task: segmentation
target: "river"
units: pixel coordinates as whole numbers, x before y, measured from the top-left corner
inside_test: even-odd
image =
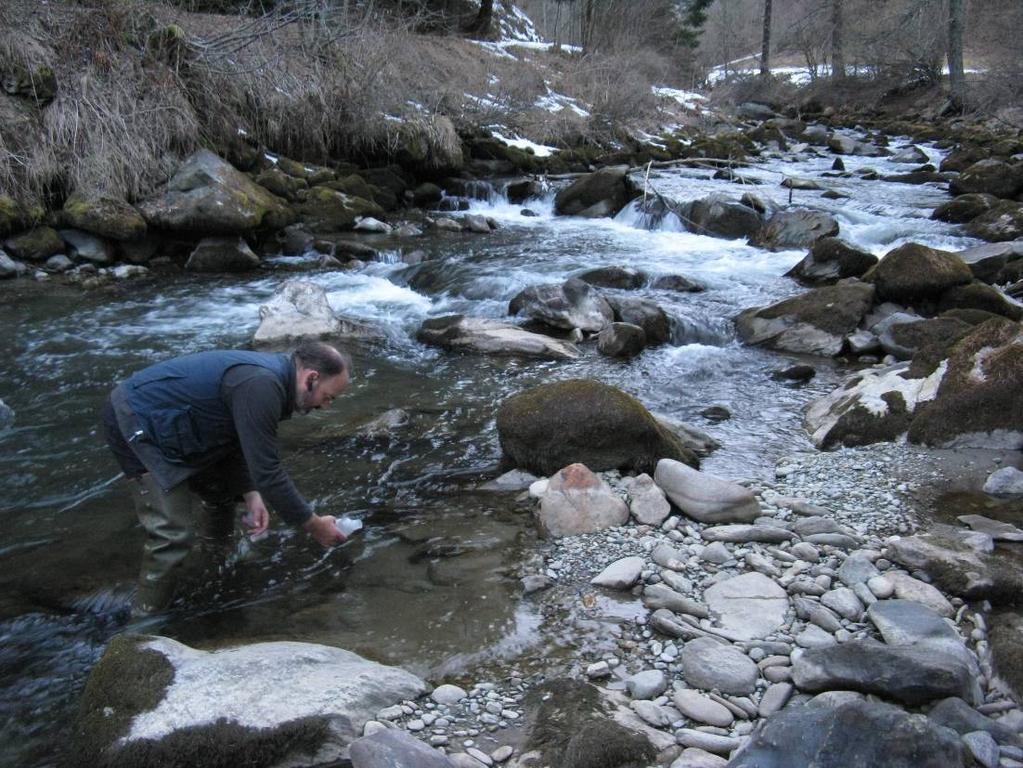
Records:
[[[186,614],[141,628],[203,647],[268,639],[303,640],[341,646],[429,677],[471,675],[479,665],[514,664],[555,644],[513,574],[535,543],[527,508],[510,495],[474,490],[477,479],[491,475],[500,455],[494,423],[495,408],[508,395],[544,381],[591,376],[635,394],[647,407],[707,430],[723,444],[702,466],[730,479],[768,476],[780,456],[812,449],[800,425],[804,404],[832,389],[845,371],[834,361],[812,359],[819,375],[802,389],[773,380],[769,374],[797,359],[742,346],[735,340],[730,319],[742,309],[778,300],[800,289],[783,274],[805,255],[802,251],[769,252],[740,242],[693,235],[668,222],[655,232],[642,229],[631,207],[613,220],[554,218],[551,199],[530,202],[531,218],[497,194],[471,207],[499,221],[500,229],[490,236],[441,234],[403,241],[367,236],[387,257],[358,271],[289,273],[282,270],[229,278],[177,275],[88,292],[69,286],[3,286],[0,397],[17,412],[14,426],[0,433],[0,764],[34,766],[53,765],[89,670],[111,636],[126,629],[126,610],[143,542],[125,489],[97,431],[98,412],[111,386],[137,368],[166,357],[217,347],[246,346],[258,322],[258,309],[284,278],[300,276],[323,285],[335,310],[382,328],[384,340],[354,347],[355,373],[351,389],[331,409],[284,423],[281,431],[287,465],[298,485],[320,512],[356,514],[367,524],[363,538],[327,553],[277,523],[261,542],[238,539],[228,555],[197,555],[190,564]],[[623,264],[651,274],[681,274],[705,284],[705,293],[687,294],[641,289],[675,318],[674,342],[624,362],[600,357],[591,343],[579,361],[555,363],[449,354],[418,344],[413,336],[423,318],[454,313],[503,318],[509,299],[528,284],[561,280],[586,268]],[[879,256],[907,240],[955,251],[977,244],[950,225],[929,220],[930,211],[948,196],[942,188],[862,180],[855,176],[823,180],[849,198],[828,201],[814,191],[795,191],[795,202],[830,211],[840,220],[842,238]],[[783,174],[816,177],[831,166],[833,155],[765,158],[742,174],[765,182],[753,190],[784,205],[789,193],[779,186]],[[743,189],[699,169],[654,170],[649,181],[661,194],[683,201],[719,191],[737,199]],[[360,435],[357,425],[396,407],[407,412],[407,423],[387,435]],[[844,158],[850,172],[867,165],[885,174],[908,169],[879,158]],[[399,249],[423,249],[431,260],[408,267],[397,258]],[[733,417],[713,425],[699,413],[712,404],[727,407]],[[924,147],[934,162],[942,153]]]

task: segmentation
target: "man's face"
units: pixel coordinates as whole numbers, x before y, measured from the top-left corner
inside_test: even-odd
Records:
[[[348,376],[346,372],[330,377],[324,377],[315,372],[306,372],[299,384],[299,389],[296,404],[296,410],[303,415],[314,409],[318,409],[329,405],[348,385]]]

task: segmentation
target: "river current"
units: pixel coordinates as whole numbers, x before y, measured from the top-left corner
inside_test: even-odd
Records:
[[[284,459],[298,486],[321,512],[355,514],[367,525],[361,539],[325,553],[306,537],[276,523],[261,542],[237,538],[227,552],[197,553],[190,564],[185,614],[133,630],[164,634],[201,648],[276,638],[334,644],[430,677],[470,675],[481,666],[543,656],[554,643],[514,577],[515,565],[536,545],[527,507],[507,495],[476,490],[501,458],[493,418],[502,399],[542,381],[591,376],[629,391],[653,410],[705,429],[723,444],[702,467],[728,478],[768,477],[780,456],[813,449],[800,426],[805,403],[831,390],[846,371],[832,361],[813,359],[819,375],[802,389],[773,380],[770,373],[798,359],[743,346],[734,339],[731,318],[746,307],[767,304],[802,290],[783,274],[804,256],[803,250],[772,253],[745,243],[690,234],[675,220],[649,232],[632,206],[611,221],[553,217],[551,199],[530,202],[531,218],[496,193],[470,206],[500,222],[493,235],[431,235],[399,242],[380,235],[364,238],[386,257],[357,271],[274,271],[228,278],[179,276],[125,283],[112,290],[89,292],[62,286],[12,292],[0,304],[1,397],[17,415],[0,439],[0,764],[34,766],[53,765],[87,675],[111,636],[127,628],[126,611],[143,541],[125,488],[97,430],[99,408],[115,383],[150,362],[189,352],[247,345],[259,321],[258,310],[285,278],[300,277],[323,285],[335,310],[383,329],[384,340],[354,347],[355,373],[351,390],[327,410],[282,424]],[[699,295],[642,289],[635,294],[656,300],[675,320],[674,342],[624,362],[600,357],[591,343],[579,361],[557,363],[451,354],[416,343],[414,333],[426,317],[455,313],[502,318],[513,295],[532,283],[560,281],[587,268],[626,265],[652,275],[682,274],[708,287]],[[829,200],[816,191],[794,191],[794,203],[831,211],[840,222],[842,238],[879,256],[905,241],[956,251],[977,244],[950,225],[929,220],[930,211],[948,196],[942,188],[863,180],[855,176],[820,180],[849,198]],[[652,170],[648,181],[657,192],[682,202],[718,191],[736,199],[744,190],[701,169]],[[778,185],[785,174],[818,178],[834,156],[763,159],[742,173],[764,183],[749,189],[784,205],[790,193]],[[405,423],[386,434],[361,434],[358,426],[392,408],[405,411]],[[884,174],[910,169],[880,158],[844,158],[849,171],[868,166]],[[729,409],[731,419],[711,424],[699,414],[713,404]],[[413,248],[426,251],[430,260],[408,267],[397,255]],[[279,259],[276,266],[295,268],[302,259]],[[923,147],[935,163],[941,152]]]

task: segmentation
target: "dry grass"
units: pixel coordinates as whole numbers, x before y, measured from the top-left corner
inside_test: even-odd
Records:
[[[54,206],[72,191],[96,191],[137,201],[163,180],[178,158],[204,145],[224,154],[241,132],[269,150],[309,162],[380,160],[411,136],[428,144],[437,162],[454,151],[449,124],[415,119],[427,115],[448,115],[460,131],[499,124],[509,131],[561,146],[580,141],[609,142],[639,118],[657,115],[649,84],[669,69],[665,60],[640,54],[599,57],[514,49],[511,56],[496,55],[458,36],[426,36],[414,33],[414,20],[339,24],[336,18],[253,17],[189,13],[176,6],[142,0],[53,0],[45,5],[29,0],[2,0],[0,11],[0,71],[51,67],[59,84],[56,100],[39,110],[26,99],[0,98],[0,186],[26,202],[43,200]],[[583,117],[567,107],[553,113],[541,102],[552,90],[576,97],[591,115]]]

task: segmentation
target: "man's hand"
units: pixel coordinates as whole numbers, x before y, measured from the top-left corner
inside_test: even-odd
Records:
[[[251,491],[244,494],[243,495],[247,511],[243,518],[243,523],[247,526],[249,535],[260,535],[267,530],[269,522],[269,514],[261,496],[257,491]]]
[[[326,548],[345,541],[347,537],[336,527],[336,520],[334,516],[326,515],[322,516],[314,514],[303,525],[304,529],[311,534],[320,545]]]

